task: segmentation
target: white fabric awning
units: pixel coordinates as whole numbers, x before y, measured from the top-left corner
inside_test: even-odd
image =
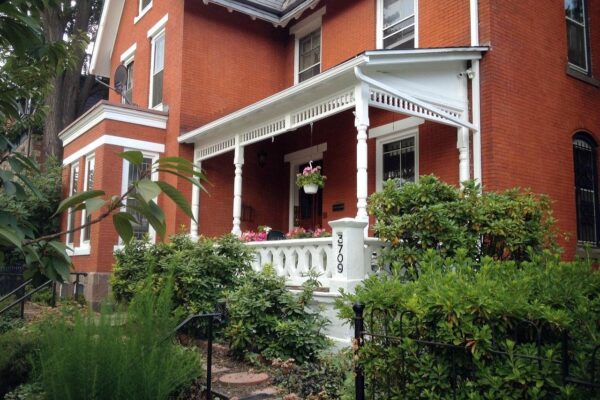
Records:
[[[196,143],[196,162],[234,149],[237,136],[241,146],[263,140],[292,130],[355,107],[355,89],[358,84],[366,84],[369,88],[367,101],[371,106],[453,126],[474,129],[468,122],[467,63],[472,60],[479,60],[488,47],[463,47],[388,51],[369,51],[328,70],[310,79],[179,136],[180,143]]]

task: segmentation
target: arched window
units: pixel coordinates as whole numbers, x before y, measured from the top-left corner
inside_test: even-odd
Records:
[[[573,149],[575,184],[576,205],[577,219],[577,238],[579,243],[588,243],[597,247],[600,238],[599,231],[600,220],[598,188],[597,161],[596,155],[597,149],[597,145],[591,136],[585,133],[577,133],[573,138]]]

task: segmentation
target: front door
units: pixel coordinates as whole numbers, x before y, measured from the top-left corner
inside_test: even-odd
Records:
[[[301,227],[305,229],[315,230],[317,228],[322,228],[322,204],[323,192],[320,187],[316,194],[306,194],[302,188],[298,188],[297,197],[297,201],[294,212],[295,216],[294,218],[295,226]],[[298,166],[297,173],[301,173],[310,163],[305,163]],[[322,167],[322,160],[321,160],[311,162],[313,167],[320,166]]]

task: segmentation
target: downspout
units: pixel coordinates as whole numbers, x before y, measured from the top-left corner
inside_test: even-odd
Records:
[[[476,128],[473,132],[473,175],[475,180],[478,184],[483,185],[482,169],[481,129],[481,103],[480,60],[473,60],[472,63],[473,78],[472,83],[472,123]],[[479,46],[479,21],[478,0],[470,0],[470,14],[471,46],[475,47]],[[481,186],[482,191],[484,186]]]
[[[448,114],[443,111],[408,94],[402,92],[390,86],[366,76],[362,72],[359,66],[355,66],[354,69],[355,75],[357,79],[373,87],[375,87],[392,95],[419,106],[449,121],[453,122],[457,126],[466,128],[475,131],[476,127],[467,121],[461,119]]]

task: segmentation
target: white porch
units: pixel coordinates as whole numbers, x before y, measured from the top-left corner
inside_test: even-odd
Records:
[[[241,235],[242,197],[244,158],[244,151],[247,146],[289,132],[294,132],[299,128],[348,110],[353,110],[355,118],[356,138],[356,221],[368,222],[367,208],[368,186],[368,164],[367,135],[370,125],[369,111],[371,107],[419,118],[456,128],[459,172],[459,182],[472,178],[481,180],[481,152],[478,128],[470,122],[469,109],[469,79],[480,79],[469,68],[471,62],[479,60],[487,48],[481,47],[422,49],[402,51],[370,51],[324,72],[308,80],[180,136],[180,143],[193,143],[195,147],[194,157],[197,164],[227,152],[233,152],[234,176],[232,206],[232,233]],[[192,206],[197,213],[199,205],[199,191],[195,190],[192,195]],[[198,232],[198,225],[192,221],[191,228],[192,236]],[[472,104],[473,112],[478,111],[479,104]],[[472,150],[474,169],[470,164]],[[476,145],[471,148],[471,136]]]

